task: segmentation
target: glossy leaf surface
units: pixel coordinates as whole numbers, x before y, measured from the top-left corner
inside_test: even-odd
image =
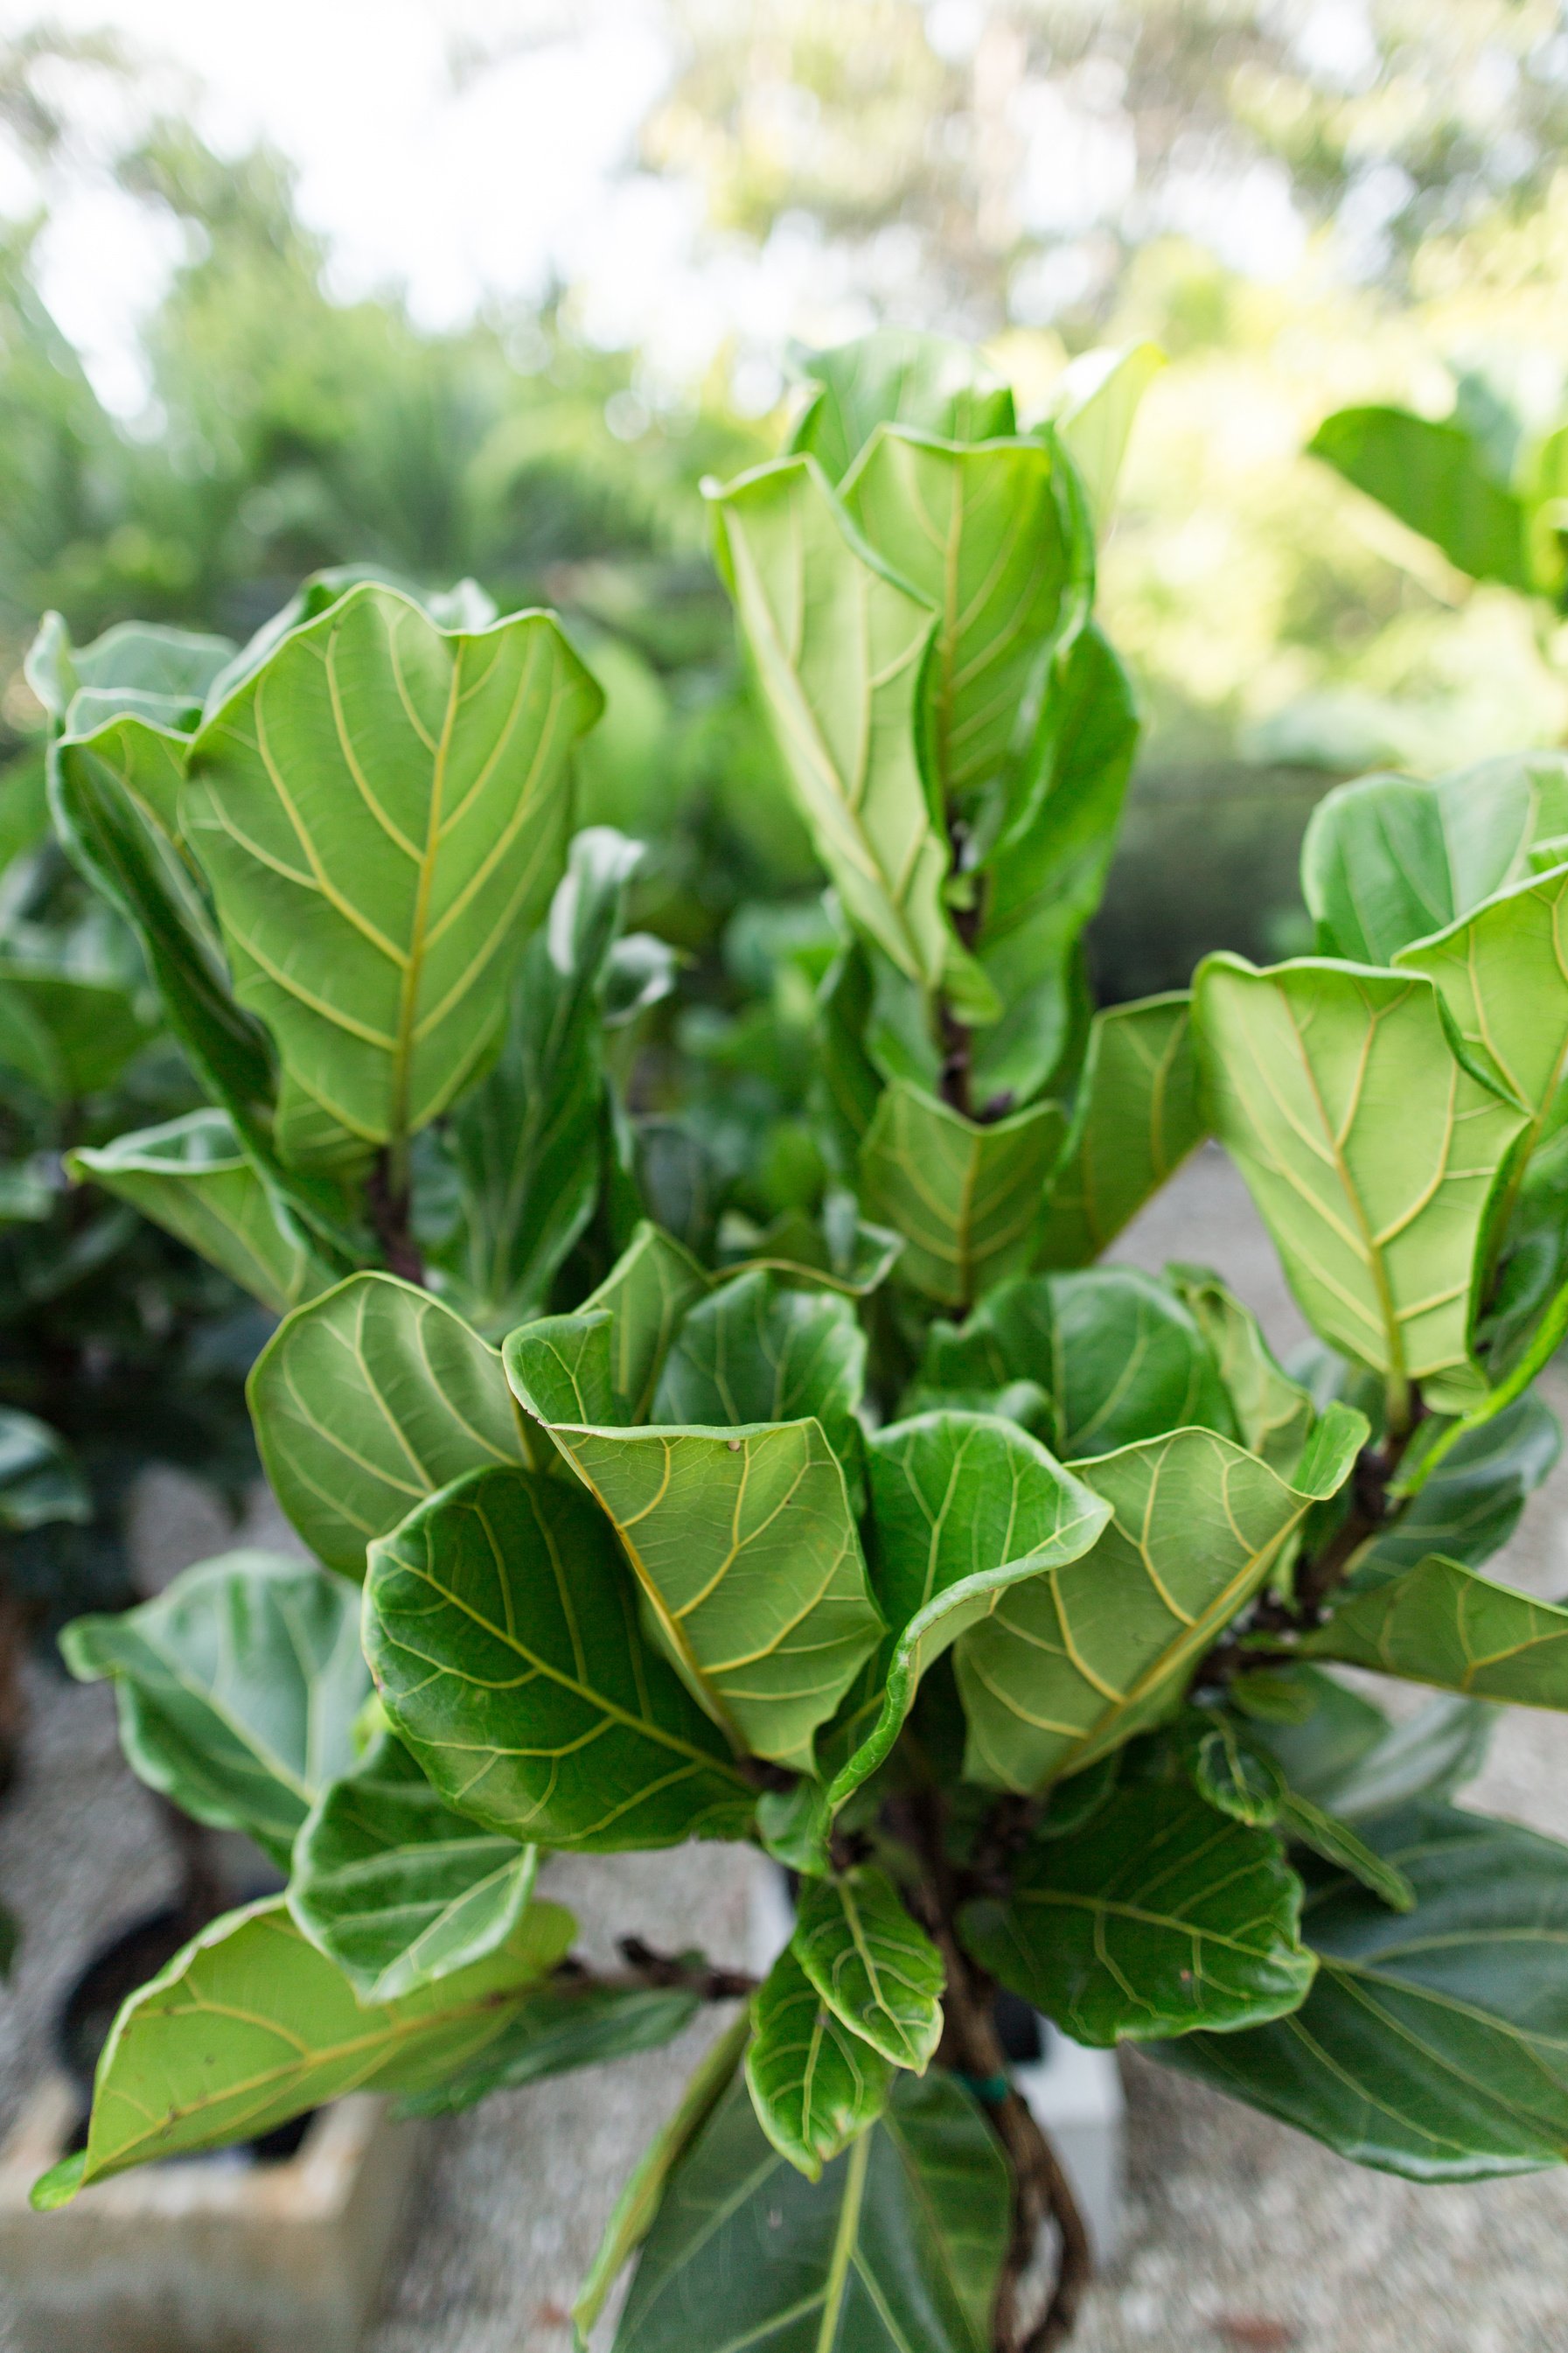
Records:
[[[860,1152],[860,1187],[869,1214],[905,1237],[898,1271],[900,1280],[944,1306],[965,1306],[990,1285],[1026,1265],[1042,1194],[1063,1142],[1066,1121],[1058,1104],[1046,1103],[984,1126],[966,1119],[936,1099],[901,1081],[886,1088]]]
[[[689,2024],[699,2006],[697,1995],[688,1990],[608,1986],[565,1971],[534,1986],[520,2000],[502,2032],[482,2052],[425,2090],[407,2095],[398,2103],[399,2115],[433,2116],[460,2113],[497,2090],[516,2088],[555,2074],[605,2063],[664,2046]]]
[[[1552,1708],[1568,1708],[1568,1610],[1492,1581],[1457,1561],[1436,1556],[1358,1592],[1352,1585],[1338,1601],[1328,1622],[1302,1640],[1302,1652],[1454,1690],[1470,1697]]]
[[[387,1274],[357,1275],[286,1318],[253,1367],[248,1390],[262,1460],[281,1505],[311,1550],[347,1574],[363,1573],[366,1544],[391,1530],[423,1498],[474,1468],[528,1460],[527,1444],[497,1353],[437,1297]]]
[[[772,2145],[812,2181],[885,2108],[895,2073],[893,2063],[847,2027],[829,2010],[788,1947],[752,2000],[752,2039],[746,2053],[745,2074],[757,2118]]]
[[[259,1552],[238,1550],[185,1571],[154,1599],[124,1613],[78,1619],[60,1638],[71,1672],[82,1680],[114,1680],[124,1753],[141,1778],[204,1823],[245,1831],[286,1866],[296,1833],[321,1790],[353,1764],[352,1725],[370,1686],[359,1639],[359,1596],[354,1586],[316,1566]]]
[[[297,1841],[289,1894],[291,1915],[311,1942],[341,1968],[364,2002],[394,2000],[485,1957],[511,1937],[531,1894],[537,1850],[490,1833],[446,1806],[399,1740],[384,1733],[351,1770],[323,1789]]]
[[[594,1852],[675,1844],[689,1836],[743,1837],[751,1818],[752,1799],[717,1728],[640,1631],[634,1586],[607,1521],[574,1487],[513,1469],[478,1472],[427,1502],[372,1548],[363,1641],[390,1717],[438,1792],[481,1824],[521,1841]]]
[[[1098,1257],[1200,1141],[1204,1133],[1191,1039],[1190,1000],[1184,991],[1106,1009],[1094,1017],[1068,1151],[1051,1185],[1047,1207],[1035,1251],[1036,1265],[1077,1268]]]
[[[1420,2180],[1482,2179],[1561,2162],[1568,2152],[1568,2001],[1560,1958],[1568,1923],[1568,1850],[1513,1825],[1427,1803],[1366,1819],[1363,1832],[1414,1884],[1418,1901],[1410,1915],[1393,1914],[1343,1875],[1331,1875],[1308,1894],[1302,1934],[1321,1957],[1312,1990],[1296,2016],[1248,2034],[1190,2038],[1162,2055],[1357,2160]]]
[[[1194,991],[1205,1078],[1215,1133],[1237,1159],[1282,1259],[1297,1300],[1320,1336],[1384,1376],[1395,1389],[1418,1380],[1429,1404],[1460,1411],[1485,1389],[1469,1351],[1488,1219],[1510,1151],[1526,1119],[1471,1076],[1452,1053],[1430,983],[1308,960],[1263,973],[1225,955],[1201,965]]]
[[[1213,1809],[1192,1791],[1142,1784],[1114,1796],[1074,1839],[1037,1843],[1027,1852],[1006,1901],[975,1901],[960,1916],[963,1941],[986,1968],[1080,2042],[1095,2046],[1184,2034],[1201,2027],[1227,2030],[1278,2017],[1298,2007],[1311,1981],[1315,1963],[1297,1936],[1302,1890],[1275,1837]]]
[[[922,2072],[934,2052],[942,2032],[942,1964],[934,1945],[906,1911],[888,1874],[874,1866],[861,1866],[833,1878],[803,1882],[791,1948],[813,1988],[836,2018],[894,2065]]]
[[[729,1280],[688,1313],[661,1373],[651,1419],[661,1424],[742,1425],[816,1417],[840,1461],[857,1464],[859,1449],[856,1413],[864,1388],[866,1340],[848,1299],[833,1293],[786,1289],[768,1273],[758,1271]]]

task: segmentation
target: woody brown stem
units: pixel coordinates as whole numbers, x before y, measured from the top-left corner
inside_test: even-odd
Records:
[[[365,1184],[365,1202],[371,1223],[387,1271],[423,1288],[426,1281],[423,1259],[413,1238],[410,1222],[411,1200],[407,1182],[396,1183],[393,1177],[390,1153],[384,1149],[376,1157]]]

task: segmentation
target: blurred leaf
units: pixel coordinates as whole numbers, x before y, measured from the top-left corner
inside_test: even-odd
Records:
[[[1437,1552],[1474,1567],[1499,1550],[1512,1534],[1530,1495],[1549,1477],[1561,1451],[1561,1432],[1554,1415],[1540,1398],[1531,1395],[1520,1398],[1480,1427],[1462,1434],[1413,1498],[1357,1553],[1354,1567],[1358,1583],[1415,1567],[1429,1555]]]
[[[132,993],[124,987],[0,955],[0,1026],[8,1031],[15,1022],[35,1022],[48,1039],[54,1069],[49,1092],[60,1100],[79,1098],[110,1087],[128,1060],[149,1040],[153,1028],[137,1008]]]
[[[1342,409],[1324,420],[1308,448],[1412,529],[1436,543],[1451,563],[1472,577],[1525,590],[1531,586],[1523,510],[1506,484],[1493,478],[1481,446],[1462,424],[1433,421],[1391,406],[1371,406]]]
[[[93,1517],[92,1497],[85,1477],[64,1440],[44,1423],[27,1413],[0,1407],[0,1533],[16,1534],[62,1521],[82,1525]]]
[[[1096,1259],[1203,1138],[1203,1124],[1197,1102],[1197,1072],[1190,1037],[1190,999],[1184,992],[1111,1008],[1094,1016],[1067,1154],[1052,1181],[1034,1261],[1043,1267],[1077,1267]]]
[[[792,448],[816,456],[831,483],[840,482],[879,424],[897,423],[954,442],[979,442],[1013,435],[1016,429],[1013,394],[964,343],[911,331],[884,328],[802,360],[803,374],[818,388],[795,431]]]
[[[1081,475],[1097,527],[1102,533],[1110,527],[1120,474],[1138,407],[1151,383],[1165,364],[1165,355],[1156,343],[1145,341],[1130,345],[1086,352],[1068,364],[1058,382],[1052,409],[1057,431]]]
[[[1187,1305],[1210,1346],[1233,1406],[1243,1442],[1286,1479],[1293,1473],[1310,1430],[1315,1411],[1309,1392],[1282,1371],[1269,1349],[1256,1317],[1209,1269],[1176,1264],[1166,1267],[1165,1279]]]
[[[476,2060],[426,2090],[398,2103],[399,2116],[439,2116],[461,2112],[496,2090],[516,2088],[552,2075],[663,2047],[689,2025],[700,2005],[697,1994],[686,1989],[657,1989],[602,1984],[586,1977],[561,1974],[532,1989],[518,2006],[503,2033]]]

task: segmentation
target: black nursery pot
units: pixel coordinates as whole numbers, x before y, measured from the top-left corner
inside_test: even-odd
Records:
[[[95,1953],[69,1988],[57,2018],[54,2038],[57,2057],[78,2094],[81,2109],[67,2151],[71,2154],[85,2147],[97,2063],[122,2003],[180,1951],[201,1925],[185,1905],[169,1905],[142,1915]],[[258,2164],[285,2162],[297,2152],[314,2117],[312,2110],[239,2146],[241,2153]],[[208,2153],[233,2161],[233,2149]]]

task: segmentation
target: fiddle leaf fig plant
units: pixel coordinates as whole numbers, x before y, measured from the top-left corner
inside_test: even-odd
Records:
[[[1526,758],[1433,786],[1374,779],[1330,797],[1305,859],[1320,953],[1266,972],[1212,957],[1186,995],[1090,1014],[1078,937],[1102,882],[1135,732],[1125,678],[1091,617],[1095,529],[1147,353],[1098,371],[1108,413],[1021,429],[1010,390],[958,345],[892,335],[823,356],[792,451],[712,494],[722,562],[782,767],[830,880],[837,944],[815,1005],[825,1197],[697,1253],[649,1215],[610,1029],[670,978],[668,958],[616,938],[635,849],[570,827],[569,746],[595,694],[553,622],[430,610],[367,585],[302,602],[192,711],[111,722],[161,733],[157,790],[93,754],[94,833],[72,775],[99,708],[67,703],[55,760],[61,828],[95,873],[122,834],[168,890],[120,899],[154,955],[163,910],[189,907],[184,957],[250,1056],[246,1092],[192,1013],[170,1012],[214,1101],[181,1133],[112,1141],[78,1167],[209,1250],[282,1315],[249,1384],[262,1460],[310,1560],[219,1559],[125,1620],[81,1621],[67,1639],[73,1670],[114,1680],[136,1768],[201,1819],[251,1828],[289,1868],[286,1894],[215,1923],[126,2004],[103,2054],[87,2146],[43,2179],[40,2203],[147,2158],[233,2142],[358,2084],[426,2113],[666,2042],[707,2009],[725,2021],[616,2206],[574,2317],[579,2346],[605,2344],[611,2290],[635,2260],[615,2353],[806,2340],[827,2353],[1037,2353],[1069,2332],[1088,2272],[1088,2241],[1063,2168],[1012,2071],[1003,1992],[1083,2044],[1139,2043],[1359,2158],[1422,2179],[1480,2177],[1568,2156],[1568,1848],[1454,1809],[1497,1701],[1568,1708],[1568,1613],[1484,1572],[1556,1454],[1556,1424],[1528,1386],[1568,1320],[1556,767]],[[698,1838],[793,1879],[794,1930],[763,1976],[626,1934],[616,1968],[591,1967],[551,1893],[553,1855],[674,1848]],[[1289,1367],[1217,1271],[1096,1262],[1206,1132],[1236,1155],[1317,1340]],[[1440,804],[1441,881],[1416,905],[1366,807],[1379,792],[1404,810]],[[1433,1685],[1426,1712],[1394,1727],[1339,1666]],[[1043,2291],[1032,2255],[1049,2221],[1057,2262]]]

